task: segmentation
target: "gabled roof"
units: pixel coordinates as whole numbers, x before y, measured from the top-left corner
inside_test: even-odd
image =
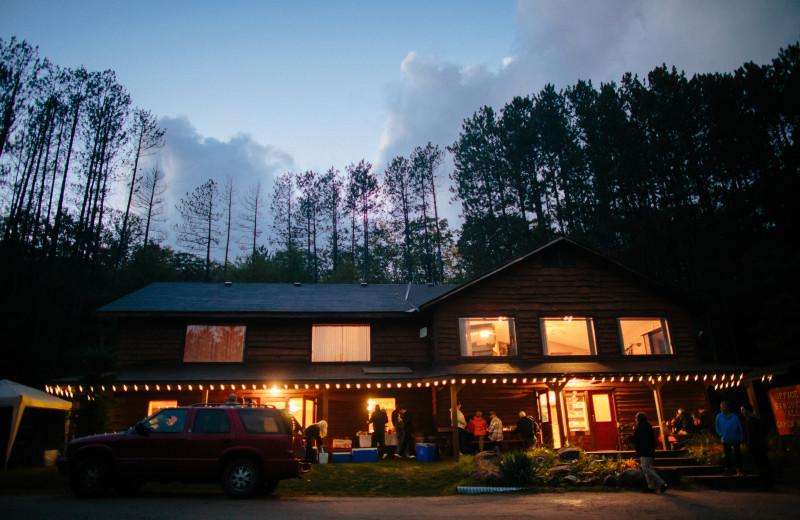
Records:
[[[686,299],[656,281],[625,265],[611,258],[566,237],[559,237],[529,252],[512,259],[461,285],[434,298],[419,306],[421,309],[428,308],[490,278],[514,265],[551,250],[559,246],[565,246],[573,249],[586,256],[594,258],[614,269],[623,272],[625,275],[675,298]]]
[[[154,283],[101,307],[97,312],[120,315],[230,313],[259,315],[284,314],[388,314],[412,312],[426,302],[456,287],[451,285],[361,284],[289,284],[233,283]]]

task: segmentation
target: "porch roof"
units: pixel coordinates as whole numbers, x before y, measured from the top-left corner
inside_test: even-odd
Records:
[[[485,384],[512,383],[542,383],[573,378],[605,380],[612,377],[631,382],[652,379],[666,382],[682,380],[705,381],[710,384],[735,383],[752,369],[744,367],[705,364],[669,363],[645,360],[629,362],[624,360],[617,362],[530,363],[465,363],[450,365],[400,366],[377,366],[362,364],[322,364],[306,365],[271,363],[267,364],[189,364],[177,366],[148,366],[129,367],[108,374],[106,386],[114,385],[114,391],[138,390],[139,385],[233,385],[258,388],[286,387],[300,385],[390,384],[394,385],[449,384],[455,381]],[[69,392],[88,393],[80,384],[80,378],[69,378],[54,381],[54,388],[63,389],[69,387]]]

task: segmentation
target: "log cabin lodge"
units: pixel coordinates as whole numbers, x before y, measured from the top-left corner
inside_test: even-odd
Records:
[[[684,298],[613,260],[566,238],[559,238],[462,285],[155,283],[100,308],[97,312],[117,321],[116,367],[105,385],[85,387],[78,378],[53,382],[47,391],[81,401],[100,394],[114,397],[108,428],[121,431],[162,407],[224,401],[231,391],[249,401],[288,409],[304,427],[323,418],[329,423],[329,438],[350,438],[368,432],[368,410],[378,403],[389,413],[401,404],[414,414],[416,442],[436,442],[440,454],[452,454],[460,441],[452,428],[456,401],[469,421],[476,410],[494,410],[507,428],[515,425],[521,410],[541,423],[541,441],[558,448],[568,443],[592,451],[620,449],[620,431],[644,410],[655,427],[673,416],[678,407],[690,410],[708,406],[709,393],[717,388],[743,385],[744,369],[700,362],[691,311]]]

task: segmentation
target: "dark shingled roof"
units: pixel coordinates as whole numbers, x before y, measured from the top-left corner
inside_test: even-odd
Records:
[[[424,303],[444,294],[457,286],[450,285],[423,285],[387,284],[296,284],[220,283],[154,283],[102,307],[97,312],[116,314],[246,313],[253,314],[382,313],[398,313],[411,312]]]

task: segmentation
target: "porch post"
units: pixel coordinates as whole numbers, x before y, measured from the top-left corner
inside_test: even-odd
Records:
[[[754,380],[749,380],[746,387],[748,398],[754,410],[754,414],[760,416],[758,407],[758,403],[756,398],[756,394],[754,386]]]
[[[559,427],[559,437],[562,448],[566,445],[567,437],[567,432],[566,427],[568,423],[565,419],[561,401],[562,395],[562,391],[568,383],[564,382],[562,383],[545,383],[548,389],[554,392],[556,401],[556,407],[557,419]],[[549,407],[549,395],[547,401]]]
[[[659,429],[662,441],[662,448],[667,451],[667,433],[663,424],[663,418],[661,392],[664,382],[656,382],[650,383],[646,383],[653,391],[657,414],[657,418],[659,425]]]
[[[322,415],[321,419],[328,421],[329,405],[328,400],[328,396],[329,392],[327,388],[322,388],[322,400],[321,404],[322,410],[321,415]]]

